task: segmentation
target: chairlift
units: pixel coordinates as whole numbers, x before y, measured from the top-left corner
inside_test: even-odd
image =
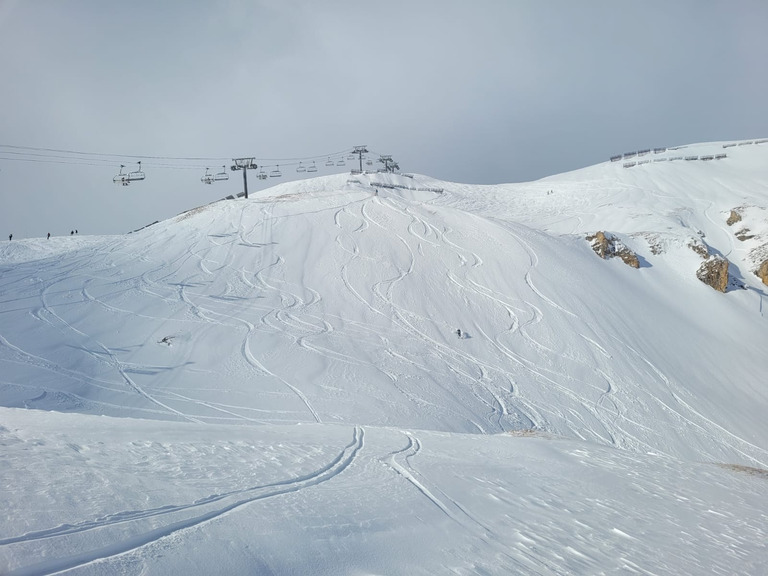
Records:
[[[268,178],[268,176],[264,169],[262,168],[257,174],[257,178],[261,180],[264,180]]]
[[[338,161],[336,163],[337,166],[345,166],[346,164],[343,157],[340,157]]]
[[[324,164],[327,166],[334,166],[334,162],[329,156],[328,159],[326,163]]]
[[[229,175],[226,171],[226,166],[222,166],[222,171],[215,174],[213,178],[213,180],[217,182],[222,181],[226,181],[229,179]]]
[[[208,168],[206,168],[206,171],[203,177],[201,177],[201,181],[205,184],[213,184],[214,180],[214,175],[210,173]]]
[[[120,165],[120,170],[118,175],[114,176],[113,182],[117,184],[121,184],[126,187],[130,182],[128,178],[128,174],[123,173],[123,169],[125,168],[125,165]]]
[[[138,161],[138,169],[134,171],[128,173],[127,178],[128,182],[136,181],[140,181],[145,179],[145,174],[141,168],[141,161]]]
[[[283,175],[282,174],[279,169],[279,165],[277,165],[276,169],[270,172],[270,177],[280,177]]]
[[[311,166],[308,166],[306,170],[309,173],[313,173],[318,171],[317,166],[316,166],[314,161],[313,161]]]
[[[350,153],[347,157],[347,160],[355,160],[355,158],[356,158],[354,154]]]
[[[369,158],[370,159],[366,159],[366,165],[371,166],[373,165],[373,161]]]
[[[307,171],[306,167],[303,166],[303,165],[301,161],[296,169],[297,174],[298,173],[302,173]]]

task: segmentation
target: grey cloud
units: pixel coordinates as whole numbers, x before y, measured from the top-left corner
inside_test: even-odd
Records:
[[[768,135],[763,102],[768,83],[763,64],[768,57],[768,5],[761,1],[709,2],[649,0],[641,4],[609,1],[393,0],[389,3],[293,0],[104,3],[93,0],[6,2],[0,10],[0,72],[6,84],[0,94],[2,144],[138,155],[226,157],[246,155],[269,158],[317,155],[361,144],[396,157],[404,169],[451,180],[479,183],[530,180],[602,161],[611,154],[638,147]],[[15,237],[42,235],[55,225],[68,230],[75,219],[89,232],[122,232],[239,190],[237,178],[215,189],[199,183],[202,170],[152,167],[145,182],[123,191],[110,181],[118,165],[88,166],[18,161],[0,149],[0,229],[14,227]]]

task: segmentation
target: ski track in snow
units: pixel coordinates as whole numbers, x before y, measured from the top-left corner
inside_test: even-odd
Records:
[[[690,413],[693,417],[684,414],[658,396],[651,396],[650,398],[661,405],[669,412],[675,415],[684,426],[693,428],[697,435],[704,434],[720,443],[724,444],[750,461],[763,468],[768,468],[768,451],[747,441],[733,434],[712,420],[704,416],[695,410],[680,397],[681,390],[676,392],[668,377],[647,358],[626,343],[619,340],[621,344],[642,360],[664,384],[673,400],[684,410]],[[745,449],[753,449],[760,456],[759,458]],[[696,422],[693,418],[698,418],[702,422]]]
[[[399,325],[409,333],[415,336],[437,351],[446,363],[451,372],[460,376],[471,383],[472,394],[483,404],[487,405],[491,414],[498,412],[497,405],[501,408],[500,413],[503,413],[505,407],[496,394],[491,393],[496,403],[490,402],[475,392],[474,387],[478,380],[475,376],[461,369],[454,361],[458,358],[463,357],[470,360],[475,366],[479,375],[483,375],[482,363],[470,355],[457,352],[434,339],[414,326],[412,322],[408,320],[408,316],[415,316],[413,312],[404,310],[394,302],[393,293],[396,285],[413,272],[416,264],[416,256],[405,238],[395,233],[400,242],[406,247],[409,255],[409,267],[395,278],[377,283],[372,287],[372,291],[376,294],[389,306],[393,318],[397,320]],[[475,422],[475,426],[485,433],[486,431],[482,426]],[[406,212],[398,208],[394,209],[400,213],[407,216]],[[381,284],[387,284],[387,289],[382,293]],[[490,422],[494,424],[494,417],[488,417]],[[379,201],[383,205],[395,204],[392,202],[386,203]],[[499,424],[501,415],[495,422]],[[466,260],[461,260],[463,264]]]
[[[471,512],[456,499],[448,494],[436,484],[434,485],[416,469],[413,462],[423,449],[420,439],[410,432],[403,432],[409,443],[403,448],[392,452],[379,460],[409,483],[432,505],[463,530],[471,534],[487,548],[483,553],[490,557],[497,556],[502,556],[511,564],[521,569],[527,568],[524,564],[506,552],[509,546],[498,541],[493,529]],[[539,566],[543,564],[541,558],[533,558],[533,562]]]
[[[438,498],[430,492],[423,482],[417,479],[415,471],[410,463],[410,459],[417,455],[421,449],[421,444],[418,438],[414,438],[411,434],[405,433],[409,443],[402,449],[396,451],[388,455],[386,459],[382,460],[396,472],[410,483],[433,504],[443,513],[458,524],[462,525],[462,522],[456,517],[455,513]],[[397,456],[403,456],[406,464],[404,465],[397,461]]]
[[[370,310],[378,315],[389,318],[388,314],[373,305],[377,298],[385,304],[396,323],[408,333],[425,342],[431,347],[441,350],[443,346],[416,329],[405,317],[407,313],[398,308],[392,300],[392,295],[398,283],[414,272],[415,256],[408,243],[403,237],[395,233],[401,245],[405,247],[409,255],[409,267],[404,270],[400,270],[396,276],[374,283],[370,289],[374,299],[370,301],[364,298],[360,292],[353,286],[349,278],[349,264],[362,256],[358,243],[354,243],[352,251],[341,246],[351,255],[349,261],[341,266],[341,276],[347,289]],[[371,224],[385,230],[368,212],[369,206],[367,202],[361,206],[361,215],[366,223],[365,226],[358,226],[357,231],[367,230]],[[409,400],[418,404],[430,405],[431,403],[398,385],[396,377],[389,376],[393,383]],[[387,353],[415,365],[412,361],[387,349]],[[476,422],[470,420],[472,426],[485,433],[485,428]],[[371,200],[377,206],[386,206],[377,196]],[[341,227],[340,220],[341,210],[335,216],[336,225]],[[467,417],[457,414],[460,419]],[[341,244],[339,237],[336,242]],[[420,369],[427,370],[422,365]],[[444,389],[449,394],[454,394]]]
[[[312,416],[315,422],[321,422],[321,418],[304,393],[296,387],[275,373],[266,368],[254,355],[251,350],[251,346],[250,342],[256,330],[255,325],[246,319],[213,311],[192,303],[186,296],[182,295],[182,298],[198,311],[212,322],[217,322],[212,316],[219,316],[237,322],[244,324],[247,330],[241,346],[241,352],[246,361],[261,374],[272,377],[279,381],[288,388],[300,399]],[[296,296],[292,296],[290,307],[294,307],[299,300]]]
[[[310,413],[314,422],[322,422],[318,412],[314,409],[306,395],[297,387],[267,368],[251,351],[251,341],[257,330],[256,325],[243,317],[228,313],[221,313],[192,299],[210,299],[206,294],[189,294],[187,289],[191,284],[186,281],[178,285],[179,298],[193,313],[201,321],[216,325],[242,325],[247,329],[241,344],[241,352],[244,360],[260,374],[273,378],[280,382],[299,398]],[[266,278],[266,272],[284,265],[284,258],[278,254],[273,261],[252,274],[261,290],[266,290],[278,294],[283,305],[282,309],[269,309],[267,314],[261,317],[260,322],[271,328],[285,332],[284,327],[289,324],[285,310],[312,305],[320,301],[321,297],[319,293],[308,288],[314,298],[305,304],[300,297],[276,286],[274,280]],[[217,270],[210,270],[204,266],[206,274],[213,274],[226,269],[233,270],[251,289],[258,287],[246,278],[251,274],[244,268],[233,268],[233,246],[237,240],[249,247],[271,246],[271,242],[254,243],[248,240],[242,230],[243,208],[240,212],[239,219],[234,231],[229,234],[217,236],[230,238],[230,241],[219,244],[228,246],[224,261]],[[261,207],[261,228],[266,240],[271,233],[271,228],[277,220],[268,207]],[[199,405],[204,406],[227,413],[232,413],[205,402],[198,402]],[[269,316],[273,315],[281,325],[270,324]],[[250,420],[247,416],[238,415],[239,419]],[[206,259],[199,256],[201,263]],[[229,290],[233,287],[228,283]]]
[[[213,494],[189,504],[165,506],[147,510],[121,511],[99,519],[64,525],[0,540],[0,547],[55,538],[85,535],[79,547],[87,547],[91,537],[88,533],[95,531],[104,532],[118,525],[124,532],[102,536],[97,540],[114,539],[111,543],[96,549],[84,550],[66,557],[55,558],[7,572],[8,576],[48,575],[100,562],[132,551],[182,531],[191,529],[204,524],[244,506],[258,501],[304,490],[332,480],[341,474],[351,466],[364,446],[365,430],[361,427],[356,427],[351,442],[328,464],[308,474],[294,478],[219,494]],[[162,526],[152,528],[160,522],[164,522]],[[70,549],[75,548],[75,544],[69,544]],[[130,528],[122,528],[127,523]]]
[[[396,232],[379,224],[368,212],[368,204],[363,204],[362,215],[367,221],[393,235],[408,252],[409,264],[394,277],[377,282],[371,287],[371,292],[385,303],[389,309],[387,315],[359,294],[347,279],[346,264],[342,269],[346,285],[360,301],[379,314],[392,317],[401,328],[434,349],[452,373],[468,383],[474,397],[489,408],[488,420],[492,429],[504,431],[504,417],[509,416],[509,408],[502,395],[509,392],[485,381],[484,375],[491,373],[501,374],[509,382],[515,378],[507,369],[489,363],[461,350],[446,346],[417,328],[409,318],[416,318],[412,312],[402,309],[395,301],[394,295],[398,284],[414,272],[417,258],[408,241]],[[615,428],[599,416],[605,394],[593,398],[580,396],[554,380],[534,364],[513,353],[496,339],[489,337],[479,326],[475,328],[506,357],[575,401],[589,417],[600,423],[600,430],[593,430],[596,440],[616,445],[617,441]],[[376,206],[387,207],[408,218],[407,232],[421,241],[428,241],[435,249],[446,245],[458,256],[459,268],[466,266],[467,259],[458,252],[463,250],[451,242],[433,226],[415,216],[413,210],[402,207],[392,199],[383,200],[377,197],[372,200]],[[509,304],[483,290],[477,282],[472,286],[458,281],[453,273],[449,271],[449,279],[463,289],[501,304],[513,320],[512,331],[517,330],[533,345],[542,350],[552,351],[532,339],[520,325]],[[512,397],[516,412],[535,428],[545,430],[548,426],[541,413],[549,411],[518,393]],[[525,281],[535,295],[546,303],[572,316],[576,315],[564,309],[545,296],[533,286],[530,274],[537,264],[539,256],[517,235],[511,234],[529,255],[531,268],[525,273]],[[529,301],[524,303],[532,311],[530,322],[540,322],[543,317],[540,309]],[[456,362],[469,362],[475,366],[476,374],[467,373]],[[571,412],[571,417],[575,416],[581,429],[592,430],[579,415]],[[353,260],[362,255],[357,243],[350,252]],[[334,221],[341,228],[342,210],[336,213]],[[475,267],[483,261],[474,254]],[[485,432],[486,428],[475,421],[474,425]],[[568,420],[568,416],[556,414],[556,418]],[[615,421],[615,411],[610,415]],[[578,438],[584,436],[576,432]]]
[[[81,350],[94,359],[99,363],[104,364],[116,371],[129,388],[152,403],[160,407],[169,413],[187,420],[200,423],[200,421],[173,408],[158,400],[137,384],[128,374],[129,370],[124,363],[119,360],[113,351],[94,338],[77,329],[54,311],[52,306],[48,301],[48,294],[55,285],[64,280],[62,277],[47,284],[40,293],[40,299],[42,307],[37,313],[37,318],[49,324],[68,338],[75,338],[82,341]],[[44,365],[54,371],[63,372],[61,368],[52,366],[47,362],[43,361]],[[7,340],[3,339],[3,344],[11,348]],[[12,347],[22,354],[26,354],[16,347]],[[70,374],[75,375],[70,371],[66,371]]]
[[[605,441],[603,434],[607,434],[609,443],[616,444],[615,434],[601,418],[593,406],[594,400],[576,395],[569,389],[557,383],[535,366],[525,361],[519,356],[514,354],[499,343],[498,339],[491,338],[477,325],[477,330],[503,354],[572,398],[592,417],[601,423],[602,432],[595,434],[598,441]],[[393,312],[410,332],[417,334],[431,345],[436,347],[443,355],[444,360],[450,365],[450,357],[462,356],[477,365],[481,374],[491,371],[503,373],[511,377],[502,367],[490,366],[479,359],[443,346],[419,331],[410,323],[392,301],[391,289],[384,299],[392,306]],[[531,280],[531,272],[537,264],[538,257],[528,244],[515,234],[510,234],[529,254],[531,268],[525,273],[525,280],[535,295],[556,308],[574,317],[576,315],[562,308],[535,288]],[[526,419],[536,427],[547,427],[541,420],[540,411],[533,408],[531,402],[518,396],[513,400]],[[497,405],[490,405],[491,410],[499,413],[495,424],[503,431],[502,417],[507,415],[507,406],[492,386],[484,385],[484,390],[490,393]],[[481,296],[488,297],[502,304],[509,315],[516,319],[508,304],[488,294],[480,289],[467,286],[458,281],[453,274],[449,273],[449,279],[463,288]],[[529,302],[524,303],[534,310],[531,322],[540,322],[543,316],[539,308]],[[454,371],[469,380],[483,384],[483,378],[478,379],[458,369]],[[549,348],[542,346],[521,330],[526,339],[540,349],[552,352]],[[454,243],[449,244],[457,251],[461,249]],[[386,205],[397,205],[391,199]],[[402,211],[403,214],[412,215],[411,211]],[[461,257],[462,267],[467,260]],[[482,402],[487,403],[484,398],[477,396]],[[412,263],[415,257],[411,251]],[[400,236],[401,241],[408,245]],[[395,280],[401,280],[404,275]],[[476,257],[475,262],[481,260]]]

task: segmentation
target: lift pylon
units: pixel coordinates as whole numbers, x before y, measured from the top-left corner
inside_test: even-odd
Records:
[[[247,200],[248,196],[247,179],[247,169],[257,169],[258,167],[255,162],[255,158],[252,157],[248,158],[241,158],[233,159],[234,164],[230,167],[232,171],[243,170],[244,196]]]

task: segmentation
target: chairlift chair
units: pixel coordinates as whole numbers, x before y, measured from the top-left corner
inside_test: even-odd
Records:
[[[334,162],[329,156],[328,159],[325,164],[327,166],[334,166]]]
[[[346,164],[343,157],[340,157],[338,161],[336,163],[337,166],[345,166]]]
[[[262,169],[258,172],[257,177],[258,179],[263,180],[267,179],[268,177],[267,173]]]
[[[296,169],[297,174],[298,173],[303,173],[307,171],[306,167],[304,167],[301,161]]]
[[[120,165],[120,170],[118,175],[114,176],[113,182],[117,184],[121,184],[126,187],[130,182],[128,178],[128,174],[123,174],[123,168],[125,168],[125,165]]]
[[[141,165],[141,161],[138,161],[138,169],[134,171],[128,173],[127,177],[128,181],[141,181],[145,179],[145,174],[142,170]]]
[[[206,171],[203,177],[201,177],[201,181],[205,184],[213,184],[214,180],[214,176],[210,173],[208,168],[206,168]]]
[[[369,158],[370,159],[366,159],[366,165],[371,166],[373,165],[373,161]]]
[[[308,166],[306,170],[308,173],[312,173],[317,172],[317,166],[316,166],[314,161],[313,161],[311,166]]]
[[[279,165],[277,165],[276,169],[270,172],[270,177],[280,177],[283,175],[282,174],[279,169]]]
[[[229,178],[228,174],[226,171],[226,167],[222,165],[222,171],[215,174],[213,178],[213,180],[217,182],[220,181],[227,181]]]

